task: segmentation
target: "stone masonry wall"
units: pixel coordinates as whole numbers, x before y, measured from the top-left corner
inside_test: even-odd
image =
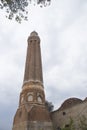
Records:
[[[53,124],[56,130],[59,126],[61,128],[66,126],[69,125],[70,119],[70,117],[73,121],[76,128],[76,130],[80,130],[79,127],[79,122],[82,117],[83,116],[87,117],[87,101],[85,101],[81,103],[71,107],[72,108],[69,108],[61,110],[57,110],[51,113],[52,118],[53,122]]]

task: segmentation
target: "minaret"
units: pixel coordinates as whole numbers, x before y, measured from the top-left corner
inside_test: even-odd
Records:
[[[45,98],[44,89],[43,80],[42,67],[40,47],[40,39],[37,33],[38,32],[33,31],[30,35],[28,39],[28,44],[26,60],[25,69],[24,79],[22,88],[22,92],[20,93],[19,106],[16,113],[14,117],[13,125],[13,129],[11,130],[52,130],[52,123],[50,118],[50,114],[47,109],[45,105]]]
[[[24,84],[31,82],[38,82],[40,85],[41,83],[43,88],[43,82],[42,67],[41,57],[40,46],[40,38],[39,38],[37,33],[34,31],[34,33],[33,31],[28,39],[28,44],[27,55],[26,62],[25,71],[24,80]]]

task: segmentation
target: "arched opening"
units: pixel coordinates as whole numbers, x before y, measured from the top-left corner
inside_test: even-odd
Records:
[[[42,97],[40,96],[38,96],[37,99],[38,102],[41,103],[42,103]]]
[[[31,95],[28,95],[28,101],[33,101],[33,95],[29,94]]]

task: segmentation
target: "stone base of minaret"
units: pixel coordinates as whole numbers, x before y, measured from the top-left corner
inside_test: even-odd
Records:
[[[50,122],[40,122],[34,121],[32,122],[23,122],[15,126],[14,126],[12,130],[53,130],[52,123]]]
[[[28,110],[27,108],[25,105],[23,106],[17,110],[17,111],[14,118],[13,126],[12,130],[53,130],[53,128],[52,123],[50,119],[50,115],[48,111],[47,111],[45,107],[41,107],[36,105],[34,106],[30,106]]]

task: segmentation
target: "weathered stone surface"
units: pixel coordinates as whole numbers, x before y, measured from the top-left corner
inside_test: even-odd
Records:
[[[40,41],[40,39],[37,33],[36,32],[32,32],[29,38],[28,39],[28,46],[27,51],[26,64],[25,69],[24,82],[29,81],[38,81],[42,83],[43,83],[42,67],[41,56]]]
[[[20,123],[19,124],[14,126],[12,130],[53,130],[53,128],[52,123],[48,122],[44,122],[32,121],[34,122],[29,121],[28,122],[24,122]]]
[[[87,100],[82,101],[82,100],[74,98],[75,99],[68,99],[63,103],[65,104],[61,104],[63,105],[57,110],[51,113],[52,120],[53,122],[54,127],[55,125],[55,130],[58,128],[56,127],[62,127],[60,128],[67,126],[65,125],[69,125],[70,121],[70,119],[72,119],[74,124],[74,128],[75,126],[74,130],[80,130],[79,126],[80,122],[80,121],[84,115],[87,119]],[[70,108],[70,104],[67,103],[70,103],[72,104]],[[67,104],[67,107],[66,105]],[[87,123],[87,120],[86,121]]]
[[[34,33],[33,31],[28,39],[28,45],[26,61],[25,69],[24,80],[22,90],[20,94],[19,105],[19,106],[14,117],[13,126],[12,130],[51,130],[53,129],[52,124],[51,117],[50,119],[50,114],[46,108],[45,103],[45,96],[43,84],[42,66],[41,58],[40,45],[40,39],[37,33],[34,30]]]

